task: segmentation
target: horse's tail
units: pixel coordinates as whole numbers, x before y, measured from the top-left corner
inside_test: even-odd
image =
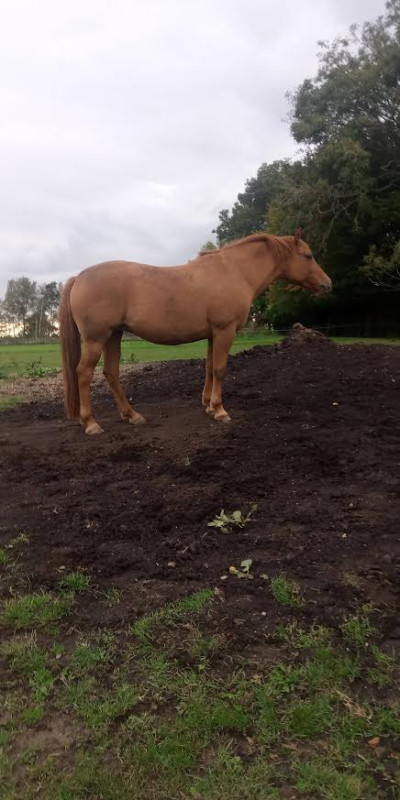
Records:
[[[60,334],[62,353],[64,384],[64,401],[67,417],[73,419],[79,417],[79,391],[77,369],[81,355],[81,344],[80,335],[76,324],[72,314],[70,303],[70,296],[71,290],[75,281],[75,276],[67,281],[63,290],[61,297],[59,312]]]

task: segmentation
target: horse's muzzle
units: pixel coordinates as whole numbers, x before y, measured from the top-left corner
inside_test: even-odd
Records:
[[[322,282],[321,283],[318,288],[317,293],[319,295],[323,295],[331,292],[332,290],[332,281],[328,278]]]

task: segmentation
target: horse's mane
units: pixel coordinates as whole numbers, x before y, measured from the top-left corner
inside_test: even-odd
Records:
[[[270,248],[279,258],[283,258],[293,251],[295,242],[295,238],[292,236],[277,236],[263,232],[255,233],[237,240],[229,242],[219,249],[211,250],[203,250],[199,252],[199,257],[215,255],[228,250],[242,246],[249,243],[265,242]]]

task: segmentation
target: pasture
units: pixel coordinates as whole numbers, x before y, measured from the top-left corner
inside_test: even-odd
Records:
[[[32,378],[44,376],[52,371],[61,369],[61,350],[58,342],[42,344],[0,344],[0,379],[18,376]],[[167,346],[157,345],[141,340],[129,338],[122,340],[121,364],[148,363],[181,359],[204,358],[208,344],[204,341],[176,346]],[[231,350],[233,354],[257,345],[274,345],[283,338],[281,334],[257,330],[238,333],[232,346]],[[400,339],[389,339],[342,337],[334,337],[333,341],[339,344],[383,344],[396,345],[400,344]]]
[[[320,338],[300,346],[289,339],[281,345],[244,350],[244,341],[236,342],[238,353],[229,359],[224,398],[234,423],[220,426],[204,414],[200,400],[204,376],[203,345],[181,347],[182,360],[165,362],[170,356],[162,349],[164,362],[124,369],[123,385],[148,424],[137,429],[120,422],[109,391],[101,380],[95,386],[92,403],[105,434],[86,438],[77,423],[64,421],[60,396],[1,411],[0,664],[2,701],[0,751],[1,796],[8,800],[100,798],[104,800],[299,800],[372,800],[399,797],[400,761],[399,579],[400,575],[400,352],[396,347],[339,345]],[[158,362],[156,346],[125,342],[126,362],[132,347],[138,360]],[[56,349],[40,349],[43,365],[58,367]],[[14,357],[22,364],[23,349]]]
[[[61,369],[61,351],[59,342],[44,344],[22,344],[0,345],[0,376],[5,378],[16,375],[22,375],[28,377],[42,376],[46,371]],[[148,363],[180,359],[201,358],[205,356],[207,344],[203,341],[176,346],[165,346],[157,345],[141,340],[129,338],[122,340],[121,364]],[[232,353],[260,344],[275,344],[281,337],[277,335],[257,331],[245,333],[239,333],[232,347]]]

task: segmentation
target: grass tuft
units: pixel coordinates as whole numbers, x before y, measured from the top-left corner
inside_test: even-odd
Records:
[[[305,601],[302,595],[300,586],[294,581],[282,574],[272,578],[270,584],[272,593],[276,601],[285,606],[298,608],[303,606]]]
[[[89,590],[90,583],[90,577],[81,572],[74,572],[67,575],[60,580],[60,586],[63,591],[81,593]]]
[[[370,620],[371,609],[365,608],[345,621],[342,626],[342,631],[345,638],[349,643],[358,648],[365,648],[368,644],[370,639],[377,634],[377,629]]]
[[[0,615],[0,621],[17,629],[25,627],[33,627],[37,625],[45,625],[51,622],[59,621],[68,614],[73,603],[73,595],[66,595],[62,597],[55,596],[50,593],[43,592],[39,594],[32,594],[10,599],[4,602]]]

